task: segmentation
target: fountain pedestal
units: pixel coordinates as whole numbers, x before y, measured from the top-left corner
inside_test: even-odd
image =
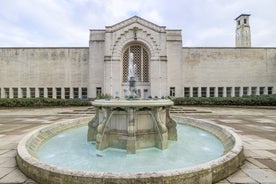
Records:
[[[129,84],[130,97],[133,98],[135,98],[137,94],[136,93],[136,82],[135,77],[130,77]]]
[[[156,147],[162,150],[168,148],[168,140],[177,140],[176,122],[170,118],[169,109],[173,104],[173,102],[169,100],[112,100],[108,101],[104,100],[97,100],[91,103],[96,107],[96,115],[89,123],[88,138],[87,136],[88,141],[96,142],[96,148],[99,150],[103,150],[107,148],[114,148],[125,149],[130,154],[135,154],[137,149]]]

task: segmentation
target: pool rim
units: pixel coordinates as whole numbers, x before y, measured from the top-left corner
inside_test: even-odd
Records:
[[[63,120],[53,124],[36,129],[24,137],[19,143],[17,149],[17,154],[16,158],[18,166],[22,172],[34,180],[41,183],[56,183],[69,182],[73,183],[94,182],[104,182],[128,181],[155,181],[159,180],[166,181],[184,181],[189,183],[201,181],[208,183],[213,183],[225,178],[237,170],[241,166],[245,159],[243,152],[242,142],[238,135],[228,128],[216,124],[210,121],[201,120],[190,118],[173,116],[173,118],[180,124],[186,124],[197,127],[215,135],[220,139],[226,135],[228,138],[228,144],[233,143],[227,153],[216,159],[198,165],[176,169],[152,172],[124,173],[101,172],[83,171],[64,168],[44,163],[37,158],[30,152],[32,152],[31,148],[35,142],[33,141],[44,132],[47,131],[55,132],[55,128],[57,133],[50,136],[47,140],[58,133],[67,129],[74,128],[87,124],[92,117],[87,117],[68,120]],[[43,141],[38,145],[33,146],[37,149],[43,142]],[[217,133],[212,132],[212,130],[216,131]],[[204,125],[208,127],[201,127]]]

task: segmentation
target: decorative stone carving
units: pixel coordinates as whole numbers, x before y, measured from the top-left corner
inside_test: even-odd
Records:
[[[125,149],[128,154],[135,154],[137,149],[156,147],[162,150],[167,149],[169,137],[172,140],[177,140],[177,133],[175,128],[176,126],[169,115],[169,109],[173,104],[173,102],[169,100],[112,100],[108,101],[104,100],[97,100],[93,102],[93,104],[97,110],[95,118],[89,123],[88,138],[96,138],[96,148],[99,150],[103,150],[110,147],[115,148]],[[97,125],[97,131],[93,125]],[[94,139],[88,139],[88,141],[94,141]]]

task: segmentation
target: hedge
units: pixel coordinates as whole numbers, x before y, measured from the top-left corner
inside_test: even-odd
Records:
[[[184,97],[174,98],[173,100],[175,105],[228,105],[247,106],[276,106],[276,94],[272,94],[274,95],[266,95],[254,96],[234,97]]]
[[[91,106],[91,102],[86,100],[78,99],[62,99],[44,98],[3,98],[1,99],[0,100],[0,107],[41,107],[68,106]]]
[[[175,105],[226,105],[249,106],[276,106],[276,94],[271,95],[250,96],[238,97],[184,97],[180,97],[172,99]],[[0,99],[0,107],[47,107],[70,106],[91,106],[91,102],[87,100],[77,99],[64,99],[42,98],[8,98],[10,99],[4,98]]]

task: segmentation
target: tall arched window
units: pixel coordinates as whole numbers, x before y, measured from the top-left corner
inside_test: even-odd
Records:
[[[125,50],[123,54],[123,82],[128,82],[128,73],[129,61],[129,57],[130,53],[133,53],[133,62],[136,67],[136,81],[139,82],[149,82],[149,55],[147,49],[140,45],[132,45]]]

